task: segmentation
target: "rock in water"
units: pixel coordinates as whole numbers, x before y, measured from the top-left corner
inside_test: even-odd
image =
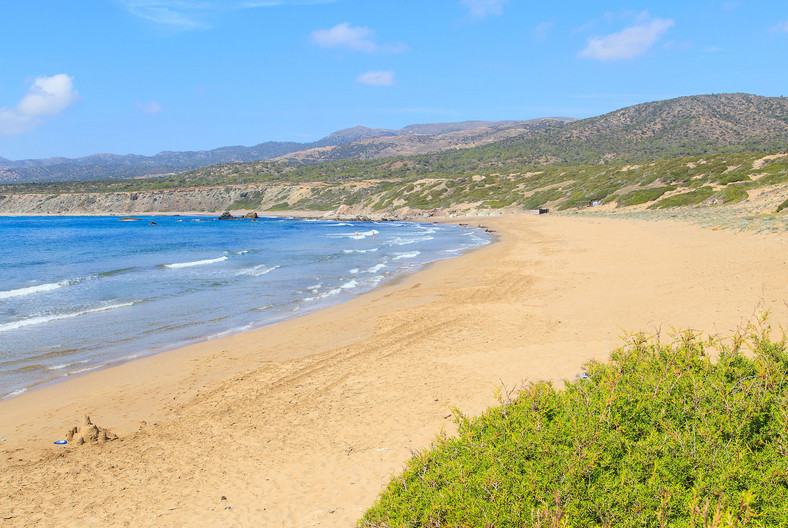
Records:
[[[255,212],[249,212],[243,217],[245,218],[256,219],[258,218],[258,214]]]
[[[227,212],[222,213],[220,217],[217,219],[222,220],[227,220],[236,219],[230,212],[226,211]]]

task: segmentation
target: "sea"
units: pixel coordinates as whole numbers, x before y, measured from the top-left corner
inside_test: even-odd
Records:
[[[8,399],[46,384],[189,344],[266,326],[338,303],[442,259],[449,258],[489,242],[489,235],[476,228],[405,222],[348,222],[270,218],[231,220],[194,216],[145,217],[137,221],[122,221],[117,217],[0,217],[0,399]]]

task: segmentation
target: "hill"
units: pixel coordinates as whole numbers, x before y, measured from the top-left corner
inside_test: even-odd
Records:
[[[518,121],[487,122],[483,121],[468,121],[457,123],[439,123],[410,125],[399,130],[375,129],[359,126],[337,131],[318,141],[306,143],[288,142],[266,142],[251,147],[229,146],[205,151],[161,152],[153,156],[105,154],[97,154],[79,158],[54,158],[13,161],[0,157],[0,182],[34,182],[79,181],[102,179],[124,179],[177,173],[201,167],[227,163],[247,162],[272,159],[303,151],[311,153],[328,149],[333,154],[316,160],[354,158],[363,159],[388,155],[403,155],[441,150],[455,146],[443,140],[442,135],[466,131],[474,131],[463,141],[462,146],[472,146],[488,141],[487,136],[497,130],[522,123]],[[383,149],[367,146],[364,142],[373,138],[410,137],[417,135],[418,152],[408,146]],[[337,148],[348,144],[354,144],[346,149]],[[309,154],[301,158],[294,158],[299,160],[309,158]]]
[[[689,155],[734,152],[778,150],[788,147],[788,99],[741,94],[716,94],[685,97],[636,105],[596,117],[543,128],[464,152],[446,154],[448,158],[475,159],[481,164],[517,163],[524,166],[536,164],[574,163],[597,164],[602,163],[635,162]]]
[[[732,152],[779,150],[788,145],[788,99],[741,94],[714,94],[684,97],[636,105],[587,119],[550,118],[518,122],[479,123],[479,128],[445,131],[428,139],[401,134],[374,137],[334,146],[289,153],[276,159],[288,162],[313,163],[344,159],[371,159],[384,157],[442,153],[429,159],[443,165],[490,164],[519,164],[523,166],[561,163],[586,164],[633,162],[689,155]]]
[[[153,179],[144,179],[0,186],[0,211],[7,214],[45,212],[152,212],[166,210],[215,210],[219,208],[270,210],[293,209],[330,211],[340,209],[348,215],[391,217],[431,214],[471,214],[505,208],[575,210],[593,205],[595,210],[664,209],[683,206],[712,207],[722,204],[745,204],[763,214],[788,211],[788,100],[738,94],[687,97],[638,105],[574,123],[553,119],[475,127],[429,135],[401,132],[397,135],[362,139],[339,146],[321,147],[299,162],[295,155],[271,161],[220,164]],[[396,153],[418,148],[422,140],[428,148],[443,151],[409,156],[384,156],[388,149]],[[341,152],[350,159],[318,162],[320,158],[334,156]],[[355,129],[346,136],[378,133]],[[458,144],[483,143],[472,148],[458,148]],[[65,194],[75,198],[52,200],[52,196]],[[211,200],[185,197],[209,194]],[[154,193],[131,200],[140,192]],[[75,194],[92,194],[77,200]],[[100,197],[113,192],[112,200]]]
[[[488,122],[480,121],[419,125],[411,125],[391,134],[384,134],[359,139],[355,141],[321,148],[306,149],[283,155],[275,160],[290,163],[319,163],[336,160],[351,159],[363,160],[399,156],[410,156],[459,149],[464,149],[498,142],[507,138],[525,135],[532,131],[573,121],[571,118],[540,118],[535,120]]]

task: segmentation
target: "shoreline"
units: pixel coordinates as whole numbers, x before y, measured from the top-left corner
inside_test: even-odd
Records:
[[[104,390],[116,384],[116,379],[138,379],[144,372],[166,368],[176,368],[183,358],[213,354],[214,349],[234,345],[233,341],[276,327],[338,308],[352,302],[364,303],[364,298],[379,291],[394,288],[409,278],[430,269],[439,262],[460,258],[496,242],[497,237],[489,232],[490,238],[488,243],[466,250],[458,256],[435,260],[414,271],[403,273],[337,304],[330,304],[321,308],[248,330],[243,330],[216,337],[208,335],[189,343],[174,344],[150,355],[140,352],[138,357],[127,360],[122,360],[81,373],[45,382],[29,390],[25,389],[17,395],[0,398],[0,438],[4,438],[0,448],[30,450],[30,438],[20,440],[8,435],[2,436],[2,431],[8,431],[14,418],[18,420],[28,411],[21,412],[18,408],[33,406],[37,409],[47,406],[46,402],[52,400],[60,401],[63,394],[71,396],[94,390]],[[112,430],[124,434],[128,434],[138,429],[139,423],[152,417],[142,413],[111,423]],[[302,219],[318,218],[309,212],[304,212],[304,216],[294,216],[288,213],[271,217]],[[40,438],[33,449],[49,448],[49,439]],[[417,219],[412,219],[407,222],[459,224],[455,221],[435,222],[422,222]],[[189,213],[174,213],[169,216],[199,216]],[[79,216],[113,216],[112,215],[74,215]],[[146,216],[168,216],[152,213]],[[67,384],[61,389],[57,388],[62,384]],[[154,360],[161,355],[161,361]],[[336,218],[326,218],[328,222]],[[154,412],[153,419],[159,414]]]
[[[319,303],[314,306],[309,305],[299,311],[280,315],[276,317],[245,324],[236,328],[230,328],[193,338],[148,347],[141,345],[129,351],[127,355],[108,359],[106,363],[92,365],[76,372],[66,372],[59,377],[37,382],[32,385],[17,388],[6,394],[0,394],[0,403],[13,400],[24,394],[28,394],[61,383],[75,380],[79,378],[158,355],[204,343],[220,341],[225,338],[270,327],[348,302],[351,299],[388,285],[393,285],[413,274],[429,268],[436,262],[457,257],[493,242],[496,239],[487,232],[487,237],[479,246],[461,250],[458,256],[441,256],[436,253],[435,260],[426,263],[414,270],[399,270],[392,276],[366,290],[354,293],[354,297]],[[325,218],[316,216],[314,211],[288,211],[281,214],[265,215],[260,218],[280,218],[298,220],[315,220],[329,222],[350,220],[338,220],[334,218]],[[167,214],[151,213],[142,217],[157,217],[161,216],[176,217],[182,216],[187,217],[200,216],[190,213],[178,213]],[[66,216],[76,216],[88,218],[126,218],[120,215],[49,215],[53,217]],[[435,224],[437,222],[425,222],[418,219],[412,219],[404,222],[425,225]],[[481,231],[482,227],[465,226],[465,229],[476,231],[478,235],[484,235]],[[218,217],[218,214],[211,214],[209,218]],[[457,222],[447,222],[456,226]],[[243,216],[236,216],[240,221]],[[241,213],[233,212],[234,216]],[[35,215],[43,217],[48,215]]]
[[[522,216],[431,219],[454,223],[483,223],[495,230],[498,241],[445,260],[343,303],[267,327],[159,354],[43,388],[0,403],[0,435],[5,436],[1,482],[8,526],[77,525],[90,518],[113,523],[133,520],[136,526],[242,524],[348,526],[368,507],[391,475],[400,471],[413,450],[424,449],[441,429],[452,430],[450,407],[472,415],[495,403],[495,387],[511,389],[529,381],[572,379],[589,359],[605,360],[625,331],[669,332],[671,325],[725,335],[769,308],[773,324],[788,321],[788,280],[783,271],[788,238],[707,230],[687,224],[596,218]],[[63,449],[50,444],[88,413],[96,424],[120,435],[120,441]],[[64,487],[62,475],[95,475],[96,482]]]

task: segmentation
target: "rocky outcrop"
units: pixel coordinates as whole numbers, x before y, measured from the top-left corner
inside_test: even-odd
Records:
[[[299,185],[282,185],[268,186],[238,185],[233,186],[173,189],[145,191],[97,193],[71,193],[49,194],[40,193],[0,195],[0,215],[54,215],[103,214],[128,215],[175,212],[212,213],[242,209],[248,210],[249,195],[255,195],[255,209],[264,210],[283,203],[294,203],[305,196],[309,196],[309,188]],[[234,206],[236,203],[245,205]]]
[[[25,193],[0,195],[0,215],[39,216],[74,215],[114,215],[123,216],[130,221],[137,218],[131,215],[176,213],[218,215],[224,212],[254,220],[258,214],[250,209],[262,211],[312,208],[323,211],[314,215],[349,220],[423,218],[456,215],[478,215],[501,214],[502,209],[488,210],[480,207],[480,203],[456,203],[444,209],[425,210],[408,207],[403,200],[396,200],[386,207],[380,209],[378,201],[386,199],[385,190],[368,191],[369,186],[353,182],[339,188],[318,183],[266,185],[259,184],[139,191],[95,193]]]

